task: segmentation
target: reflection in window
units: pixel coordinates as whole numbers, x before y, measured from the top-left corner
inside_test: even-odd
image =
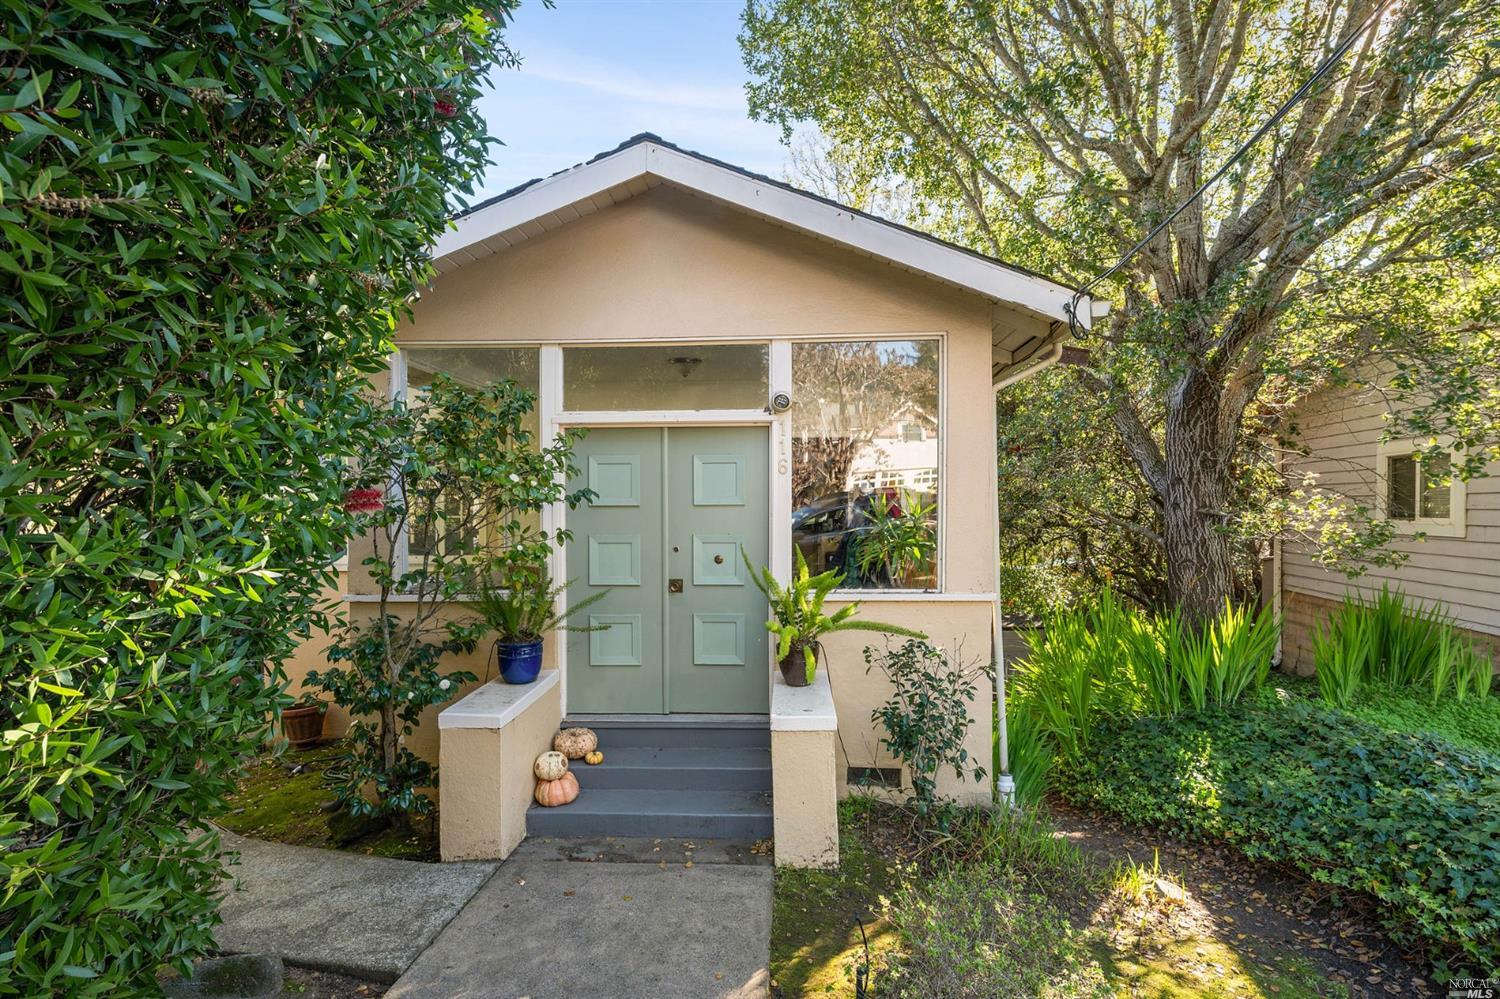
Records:
[[[563,353],[563,407],[571,411],[699,410],[708,409],[762,409],[767,405],[769,352],[767,344],[724,344],[704,345],[677,344],[664,346],[606,346],[566,347]]]
[[[846,588],[932,588],[936,586],[939,441],[939,340],[803,342],[793,345],[793,541],[815,573],[833,568],[845,573]]]
[[[534,401],[539,389],[538,350],[533,347],[423,347],[403,349],[407,375],[407,399],[414,404],[418,403],[436,374],[441,374],[463,387],[477,390],[507,379],[531,393]],[[413,515],[407,534],[407,555],[414,563],[424,563],[432,556],[461,557],[476,551],[482,539],[476,532],[462,500],[451,498],[449,508],[438,512],[432,519]],[[541,447],[539,413],[534,405],[521,421],[523,428],[531,434],[534,446]],[[530,531],[540,527],[540,515],[531,511],[523,516],[522,525]]]
[[[1387,488],[1387,516],[1394,520],[1414,521],[1420,519],[1447,520],[1451,515],[1451,457],[1444,455],[1418,460],[1415,453],[1387,457],[1386,462]]]

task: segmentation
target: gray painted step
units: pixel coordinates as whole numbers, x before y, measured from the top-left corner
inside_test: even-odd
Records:
[[[628,746],[606,751],[604,763],[592,766],[576,760],[569,766],[584,792],[598,788],[629,788],[675,790],[769,790],[771,786],[771,761],[768,749],[743,747],[664,749]]]
[[[568,805],[552,808],[530,807],[527,816],[527,835],[535,836],[575,837],[584,836],[636,836],[723,839],[760,839],[772,836],[773,824],[769,791],[734,790],[684,791],[624,788],[590,788]]]
[[[770,748],[769,718],[764,715],[667,715],[647,715],[594,717],[583,715],[569,717],[563,721],[562,727],[584,726],[593,729],[599,737],[599,748],[608,756],[611,748],[697,749],[702,748]]]

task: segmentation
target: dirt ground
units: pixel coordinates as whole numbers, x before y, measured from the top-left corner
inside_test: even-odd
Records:
[[[1423,964],[1402,953],[1378,927],[1371,913],[1356,903],[1340,904],[1332,888],[1309,881],[1298,872],[1281,870],[1247,860],[1232,848],[1179,841],[1117,823],[1110,818],[1054,801],[1048,804],[1063,833],[1088,853],[1107,861],[1128,861],[1150,868],[1159,863],[1163,878],[1184,888],[1183,904],[1156,907],[1157,919],[1168,920],[1170,936],[1220,939],[1254,961],[1257,948],[1299,953],[1328,981],[1346,986],[1352,996],[1422,996],[1446,994],[1446,984],[1431,981]]]

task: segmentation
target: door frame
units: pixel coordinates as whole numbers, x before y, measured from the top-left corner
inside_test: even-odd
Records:
[[[770,569],[783,582],[790,578],[792,541],[791,522],[791,424],[789,412],[772,413],[769,406],[763,409],[626,411],[568,411],[561,409],[563,344],[540,347],[538,408],[542,432],[547,441],[566,429],[597,427],[764,427],[768,429],[768,514]],[[769,395],[791,391],[791,342],[784,340],[769,341]],[[568,711],[567,641],[553,640],[556,667],[560,675],[561,709],[565,717]],[[549,533],[567,528],[567,505],[561,502],[548,505],[542,512],[542,525]],[[554,546],[548,563],[553,580],[567,580],[566,545]],[[769,690],[772,680],[774,647],[769,644],[765,678]],[[567,601],[565,589],[558,599]]]

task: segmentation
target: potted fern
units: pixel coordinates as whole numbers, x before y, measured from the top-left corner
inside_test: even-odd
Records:
[[[482,619],[498,635],[492,650],[492,659],[497,662],[500,675],[507,683],[524,684],[534,682],[540,671],[544,638],[550,631],[585,631],[598,629],[572,627],[566,624],[568,618],[604,598],[608,591],[596,593],[559,611],[558,599],[566,589],[566,584],[553,584],[545,566],[531,565],[510,569],[502,579],[486,579],[479,586],[475,601],[476,608]]]
[[[795,549],[795,570],[790,585],[783,587],[766,566],[756,569],[742,548],[742,557],[754,583],[768,599],[771,615],[766,624],[767,630],[777,636],[777,660],[784,680],[790,686],[807,686],[815,676],[818,657],[822,653],[821,636],[842,631],[867,631],[921,639],[928,638],[923,633],[896,625],[857,619],[858,602],[852,602],[829,615],[823,613],[823,604],[830,593],[842,584],[845,575],[834,569],[812,576],[800,549]]]

